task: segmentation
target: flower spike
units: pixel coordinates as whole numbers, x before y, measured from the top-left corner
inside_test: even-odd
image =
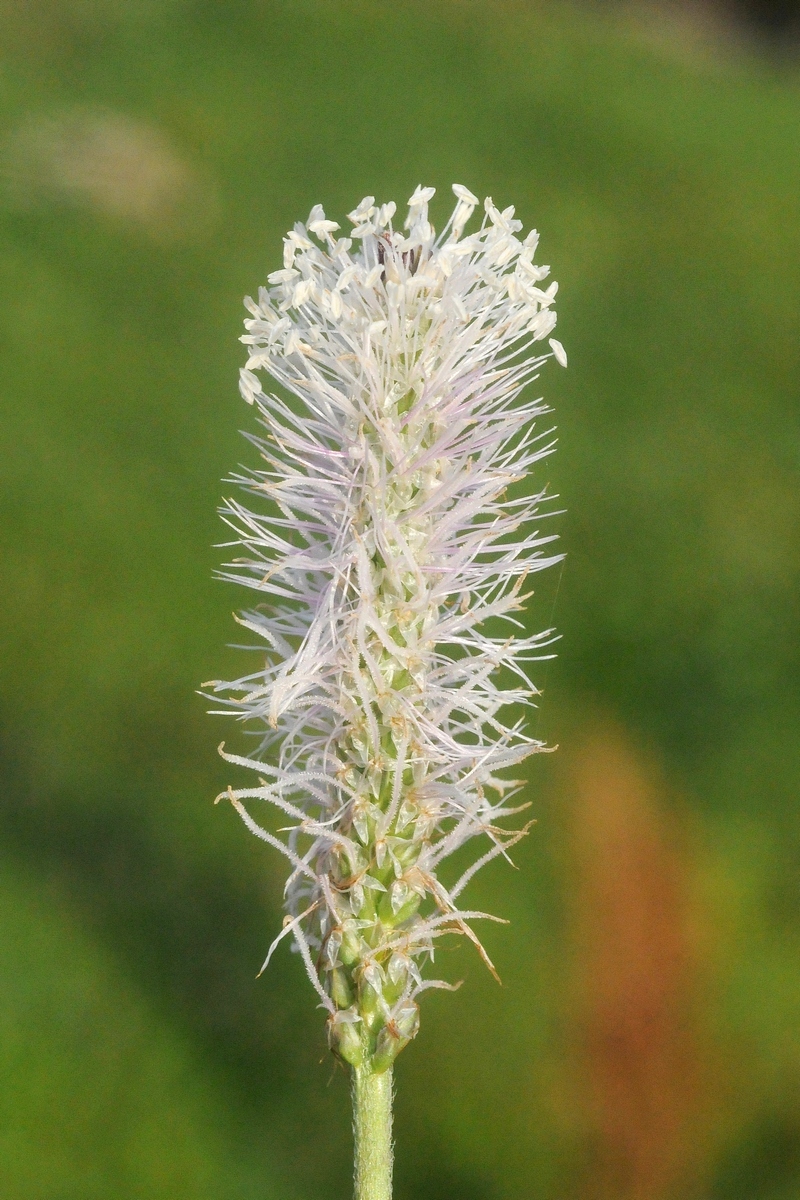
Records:
[[[419,1028],[416,998],[426,989],[459,987],[421,974],[440,936],[467,935],[493,974],[495,970],[471,923],[492,915],[459,906],[458,899],[481,866],[507,853],[528,831],[499,823],[528,807],[507,805],[520,784],[503,773],[544,746],[526,732],[520,713],[538,694],[525,675],[526,664],[551,657],[552,630],[517,637],[528,577],[560,559],[551,549],[555,537],[534,527],[547,493],[507,494],[553,447],[551,428],[533,428],[548,408],[523,392],[550,357],[566,367],[566,353],[554,333],[556,284],[544,285],[550,269],[534,263],[538,234],[520,239],[521,222],[486,198],[481,228],[465,232],[480,202],[465,186],[455,184],[455,209],[438,239],[427,212],[435,189],[417,186],[401,228],[394,226],[395,205],[366,196],[350,214],[347,237],[318,204],[284,239],[284,262],[255,299],[248,299],[241,395],[257,411],[263,432],[249,436],[264,460],[259,468],[233,478],[254,499],[252,508],[231,498],[222,510],[238,554],[221,575],[256,592],[257,604],[236,619],[261,642],[262,666],[239,680],[206,685],[219,704],[257,734],[255,747],[245,756],[222,753],[226,760],[258,772],[258,786],[223,792],[254,834],[282,852],[290,864],[284,925],[270,947],[264,967],[283,938],[291,936],[328,1017],[330,1046],[358,1071],[385,1072]],[[474,839],[476,857],[448,887],[438,876],[446,858]],[[270,833],[251,813],[262,800],[292,822]],[[281,391],[268,394],[257,372],[271,376]]]

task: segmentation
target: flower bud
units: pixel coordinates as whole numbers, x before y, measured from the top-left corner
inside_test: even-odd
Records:
[[[329,979],[330,995],[336,1007],[340,1009],[349,1008],[354,999],[354,993],[346,972],[340,968],[335,968],[330,972]]]
[[[418,1006],[412,1003],[403,1007],[394,1018],[388,1021],[379,1032],[376,1043],[376,1047],[371,1060],[373,1068],[377,1073],[381,1073],[390,1067],[399,1053],[417,1033],[419,1026],[419,1013]]]
[[[361,1036],[359,1031],[361,1019],[353,1009],[335,1011],[329,1018],[327,1024],[329,1046],[341,1059],[352,1066],[357,1067],[361,1065],[364,1057]]]

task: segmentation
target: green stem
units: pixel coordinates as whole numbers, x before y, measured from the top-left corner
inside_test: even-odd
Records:
[[[352,1068],[353,1123],[355,1150],[355,1200],[391,1200],[392,1188],[392,1068],[377,1075],[369,1066]]]

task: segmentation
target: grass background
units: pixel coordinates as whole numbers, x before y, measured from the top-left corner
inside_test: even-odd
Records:
[[[792,62],[769,63],[727,37],[694,37],[672,17],[550,3],[278,0],[4,0],[0,6],[0,317],[2,557],[0,952],[0,1181],[7,1200],[338,1197],[349,1192],[350,1148],[346,1082],[328,1058],[314,998],[290,954],[254,980],[280,914],[280,868],[211,798],[229,780],[214,750],[226,731],[205,715],[197,683],[235,669],[230,612],[240,598],[213,579],[222,477],[249,453],[237,430],[249,420],[235,389],[242,300],[279,263],[281,235],[318,200],[339,220],[365,192],[402,201],[419,181],[439,186],[433,220],[446,212],[449,183],[459,180],[537,225],[561,288],[559,334],[570,352],[570,371],[545,377],[561,430],[559,453],[543,470],[564,499],[565,571],[543,585],[529,620],[563,631],[560,660],[547,670],[540,731],[561,748],[530,768],[537,829],[517,856],[520,872],[493,865],[473,895],[513,919],[487,937],[505,985],[499,990],[463,948],[447,951],[449,974],[467,981],[457,996],[426,996],[421,1034],[397,1067],[398,1200],[662,1200],[789,1200],[800,1194],[798,697],[800,78]]]

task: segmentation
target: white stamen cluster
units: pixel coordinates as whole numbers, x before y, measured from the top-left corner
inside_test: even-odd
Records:
[[[463,234],[478,200],[456,184],[457,205],[438,239],[427,215],[434,188],[416,188],[402,232],[393,225],[395,206],[366,197],[351,214],[349,237],[318,207],[284,239],[284,265],[246,306],[249,359],[241,375],[242,395],[257,408],[265,434],[251,437],[265,465],[234,480],[263,502],[257,512],[232,499],[223,511],[244,554],[223,574],[267,599],[239,619],[266,647],[266,664],[239,681],[209,685],[242,720],[255,724],[259,743],[251,756],[222,755],[259,773],[259,785],[226,793],[250,830],[283,853],[290,863],[284,927],[272,946],[291,933],[329,1018],[330,1044],[345,1061],[382,1072],[418,1029],[418,993],[446,983],[422,978],[420,967],[444,933],[466,934],[490,963],[470,923],[488,915],[462,906],[459,898],[477,870],[525,835],[497,823],[526,807],[507,804],[520,784],[499,774],[543,746],[525,732],[520,710],[535,696],[522,664],[542,658],[553,632],[515,637],[525,577],[558,560],[541,549],[554,538],[531,527],[545,494],[507,494],[552,447],[551,429],[535,433],[533,422],[547,407],[520,394],[551,355],[566,366],[563,347],[552,338],[545,354],[533,349],[553,332],[555,284],[542,288],[550,268],[535,265],[536,231],[521,240],[513,207],[500,212],[488,198],[480,230]],[[438,877],[442,861],[473,838],[489,845],[450,887]],[[288,829],[268,832],[253,818],[244,801],[267,801],[291,820]],[[266,395],[255,372],[263,368],[283,389]]]

